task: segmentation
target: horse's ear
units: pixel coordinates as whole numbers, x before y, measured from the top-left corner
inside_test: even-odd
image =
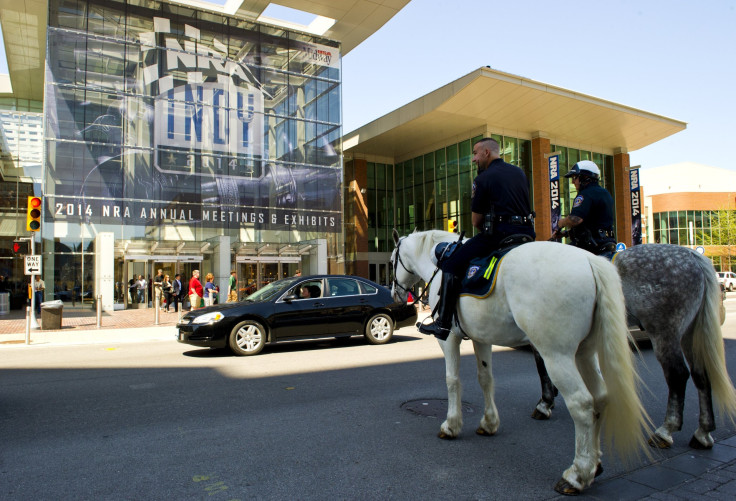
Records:
[[[419,231],[417,227],[415,227],[413,233],[415,233],[419,232]]]
[[[392,232],[393,239],[395,244],[398,244],[400,237],[396,229],[394,228]]]

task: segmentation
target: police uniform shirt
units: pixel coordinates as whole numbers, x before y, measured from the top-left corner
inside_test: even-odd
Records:
[[[493,207],[496,216],[528,216],[531,212],[529,205],[529,195],[527,178],[521,168],[505,162],[499,158],[491,162],[489,166],[474,179],[471,208],[473,212],[480,214],[488,214]]]
[[[612,197],[608,191],[594,181],[582,188],[573,202],[573,207],[569,216],[577,216],[583,220],[581,225],[589,229],[595,236],[599,229],[609,231],[613,231],[613,201]]]

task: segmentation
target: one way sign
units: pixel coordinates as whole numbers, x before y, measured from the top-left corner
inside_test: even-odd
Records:
[[[41,275],[41,255],[25,255],[25,275]]]

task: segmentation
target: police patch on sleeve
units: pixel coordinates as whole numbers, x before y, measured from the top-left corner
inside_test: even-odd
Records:
[[[579,207],[582,203],[583,203],[584,199],[582,195],[578,195],[574,200],[573,204],[573,208]]]
[[[472,186],[471,199],[475,197],[476,189],[476,185],[475,180],[472,184]]]

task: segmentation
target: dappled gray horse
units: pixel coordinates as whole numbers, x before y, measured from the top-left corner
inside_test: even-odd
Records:
[[[650,445],[661,448],[669,448],[673,443],[672,433],[681,430],[687,381],[690,374],[698,391],[700,408],[699,427],[694,433],[689,445],[694,448],[712,448],[713,440],[710,434],[715,428],[713,399],[722,415],[733,419],[736,415],[736,393],[726,369],[721,327],[724,317],[720,286],[710,260],[688,248],[665,244],[645,244],[632,247],[616,255],[614,263],[620,275],[630,325],[642,327],[650,339],[657,359],[662,367],[669,390],[668,401],[664,422],[649,439]],[[548,419],[554,404],[555,388],[547,375],[544,363],[535,350],[535,357],[542,385],[542,397],[532,416],[536,419]]]

